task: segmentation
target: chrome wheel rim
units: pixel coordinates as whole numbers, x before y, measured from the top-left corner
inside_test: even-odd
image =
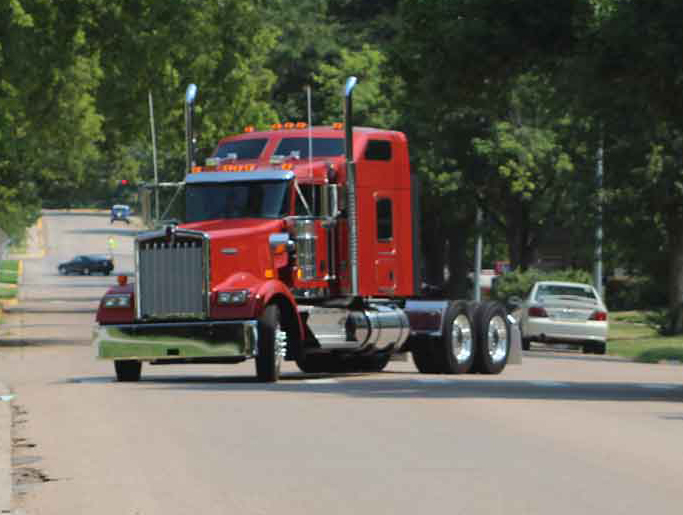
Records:
[[[275,330],[274,353],[276,370],[279,370],[282,362],[286,353],[287,339],[287,333],[282,328],[279,322],[276,325]]]
[[[455,319],[452,326],[452,352],[458,363],[463,363],[467,361],[471,358],[473,350],[472,328],[469,320],[467,316],[463,314],[459,314]]]
[[[488,351],[490,359],[494,363],[499,363],[503,361],[507,355],[508,343],[508,333],[507,326],[504,319],[499,316],[495,316],[490,319],[487,330]]]

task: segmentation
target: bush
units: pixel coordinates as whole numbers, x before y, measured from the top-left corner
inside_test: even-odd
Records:
[[[506,303],[509,298],[513,296],[524,298],[529,292],[532,286],[539,281],[565,281],[592,284],[592,278],[590,274],[584,270],[572,269],[567,269],[548,272],[532,268],[523,272],[519,271],[515,271],[507,273],[497,278],[491,293],[493,298],[502,302]]]
[[[667,302],[666,295],[667,295],[666,288],[662,287],[660,283],[651,278],[643,276],[630,276],[632,277],[615,278],[611,278],[607,281],[605,289],[605,299],[608,309],[615,311],[618,310],[631,310],[650,309],[666,306]]]

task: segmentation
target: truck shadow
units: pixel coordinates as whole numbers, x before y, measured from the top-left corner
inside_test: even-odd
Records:
[[[637,401],[683,403],[683,384],[663,383],[569,382],[485,379],[464,376],[460,377],[426,375],[422,376],[392,377],[388,374],[330,374],[310,375],[299,373],[285,373],[278,383],[258,383],[255,377],[245,376],[212,377],[208,376],[145,376],[143,370],[143,376],[139,383],[121,383],[117,384],[143,388],[214,392],[218,391],[237,392],[309,393],[368,399],[497,399],[563,401]],[[70,383],[106,382],[105,377],[71,378]],[[108,376],[109,381],[114,382],[113,376]]]

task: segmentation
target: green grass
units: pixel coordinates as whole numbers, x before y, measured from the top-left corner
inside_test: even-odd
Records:
[[[610,313],[610,322],[607,346],[607,352],[612,355],[616,355],[628,358],[638,362],[649,363],[657,363],[661,361],[678,361],[683,362],[683,335],[677,336],[661,336],[652,328],[644,324],[649,313],[642,311],[631,311],[627,312],[616,312]]]
[[[19,260],[7,260],[0,262],[0,283],[17,284],[18,278]]]
[[[9,299],[16,298],[17,294],[17,290],[16,288],[6,287],[0,286],[0,299]]]

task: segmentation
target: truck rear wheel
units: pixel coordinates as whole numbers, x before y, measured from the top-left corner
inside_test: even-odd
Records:
[[[475,355],[474,370],[484,374],[499,374],[507,364],[510,350],[510,328],[505,308],[501,304],[494,302],[485,302],[478,308],[475,318],[475,328],[477,332],[479,345]]]
[[[259,382],[274,382],[278,380],[280,373],[280,367],[286,352],[287,342],[287,334],[281,324],[280,311],[276,304],[269,304],[258,321],[258,334],[257,353],[255,361],[257,378]]]
[[[122,382],[133,382],[140,381],[142,362],[135,360],[117,360],[114,362],[117,381]]]
[[[452,374],[467,373],[472,366],[475,358],[476,346],[475,332],[471,312],[466,303],[462,302],[452,302],[446,311],[444,323],[444,333],[440,339],[434,343],[435,356],[439,363],[443,373]]]

